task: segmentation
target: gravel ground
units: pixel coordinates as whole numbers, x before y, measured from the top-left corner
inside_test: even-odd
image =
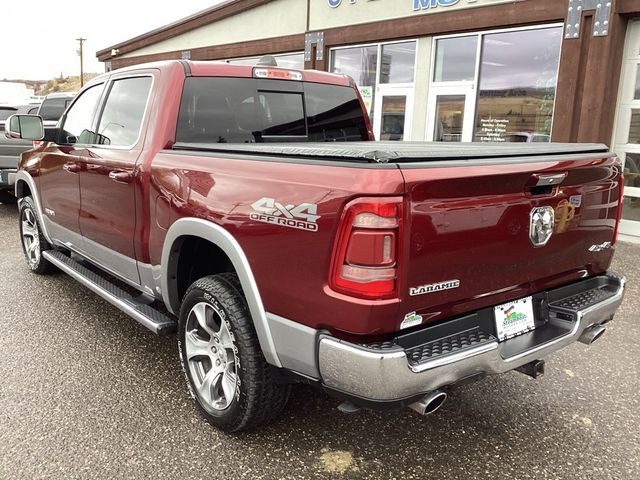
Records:
[[[383,413],[364,412],[346,416],[335,410],[338,402],[310,388],[296,388],[282,420],[260,431],[231,436],[220,433],[201,420],[185,389],[174,338],[158,338],[65,275],[37,276],[27,270],[17,239],[17,214],[14,207],[0,205],[0,273],[0,298],[3,313],[0,319],[0,479],[74,478],[225,478],[278,479],[282,478],[469,479],[599,479],[634,480],[640,477],[640,330],[638,323],[640,276],[640,247],[620,243],[613,269],[629,277],[627,300],[604,337],[590,348],[576,343],[548,359],[546,376],[538,382],[513,372],[454,390],[445,406],[435,415],[423,418],[408,410]]]

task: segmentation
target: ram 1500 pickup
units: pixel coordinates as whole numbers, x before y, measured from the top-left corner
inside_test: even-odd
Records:
[[[615,250],[623,186],[620,161],[601,144],[451,144],[374,142],[362,101],[351,78],[319,72],[186,61],[175,61],[121,69],[96,78],[80,92],[55,129],[44,129],[38,116],[13,116],[8,122],[8,136],[45,141],[22,156],[15,186],[20,208],[20,236],[29,268],[42,275],[56,266],[160,336],[177,333],[179,354],[189,390],[203,416],[217,427],[233,432],[265,424],[282,412],[292,383],[308,382],[340,398],[342,411],[410,407],[425,415],[439,408],[452,386],[516,369],[535,377],[542,375],[545,356],[577,341],[588,344],[599,337],[623,300],[625,279],[608,270]]]

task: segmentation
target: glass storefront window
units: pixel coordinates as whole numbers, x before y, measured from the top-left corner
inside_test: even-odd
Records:
[[[434,138],[435,141],[448,142],[462,142],[462,137],[463,123],[466,97],[463,95],[438,95],[436,102],[436,124]]]
[[[550,141],[553,111],[556,89],[562,33],[562,27],[549,28],[488,34],[483,37],[483,44],[476,116],[475,137],[476,141],[505,141],[533,142]]]
[[[624,167],[625,186],[629,187],[633,187],[640,188],[640,154],[634,153],[626,153]]]
[[[434,82],[457,81],[471,81],[475,80],[478,35],[470,36],[440,39],[436,43],[436,56],[434,72]]]
[[[352,77],[358,86],[370,116],[373,117],[374,101],[374,95],[376,84],[378,56],[378,45],[374,46],[369,46],[340,49],[332,51],[330,70],[333,73],[338,73],[348,75]]]
[[[631,120],[629,130],[628,143],[633,144],[640,144],[640,109],[631,109]]]
[[[376,83],[377,72],[378,46],[366,46],[364,47],[358,47],[335,50],[332,55],[331,62],[331,72],[343,74],[351,76],[355,81],[358,86],[363,87],[364,86],[375,87]]]
[[[402,42],[404,43],[387,44],[382,46],[380,83],[384,84],[391,83],[414,83],[414,78],[415,64],[416,46],[416,42]]]

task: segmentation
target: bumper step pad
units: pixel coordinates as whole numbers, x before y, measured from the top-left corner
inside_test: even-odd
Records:
[[[119,286],[116,282],[91,269],[60,251],[49,250],[42,253],[43,257],[85,286],[134,319],[157,334],[163,336],[175,333],[177,329],[177,322],[160,309],[156,308],[141,296],[135,296],[125,290],[128,286]]]
[[[405,351],[409,364],[415,366],[438,357],[454,354],[469,348],[474,348],[487,343],[495,342],[496,338],[492,335],[485,332],[478,328],[476,328],[445,337],[428,343],[411,348]]]
[[[563,311],[568,313],[586,309],[595,305],[609,298],[613,297],[616,293],[611,287],[605,285],[565,298],[549,304],[550,310],[556,310]]]

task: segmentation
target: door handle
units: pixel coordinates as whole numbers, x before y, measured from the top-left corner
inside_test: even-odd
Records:
[[[82,167],[78,164],[73,162],[69,162],[64,164],[63,167],[64,170],[70,173],[76,174],[76,173],[80,172],[81,168]]]
[[[109,178],[117,183],[127,184],[130,183],[130,182],[132,178],[132,174],[129,172],[121,170],[114,170],[109,173]]]
[[[528,185],[531,186],[536,187],[553,186],[561,184],[565,180],[568,175],[568,172],[564,172],[557,174],[535,174],[531,175]]]

